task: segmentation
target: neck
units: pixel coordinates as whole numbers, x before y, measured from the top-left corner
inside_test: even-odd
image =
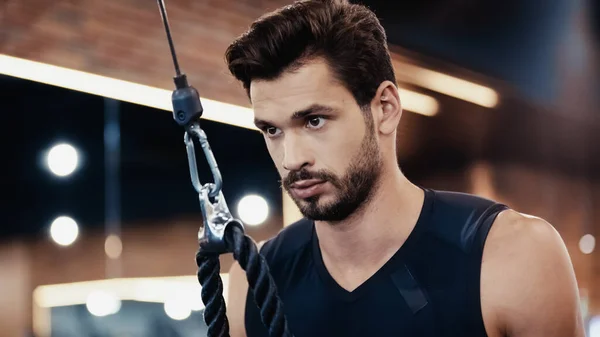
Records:
[[[315,225],[323,258],[329,268],[339,269],[340,273],[344,270],[367,270],[373,267],[378,267],[395,253],[404,242],[414,227],[420,214],[424,198],[424,194],[422,190],[408,181],[396,166],[394,170],[382,173],[378,186],[369,202],[349,218],[335,223],[316,221]]]

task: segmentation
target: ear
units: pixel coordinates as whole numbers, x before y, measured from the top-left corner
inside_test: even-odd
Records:
[[[371,103],[371,109],[374,119],[377,124],[375,127],[380,133],[388,135],[393,133],[397,129],[402,113],[402,108],[400,99],[398,89],[391,81],[383,81],[380,85]]]

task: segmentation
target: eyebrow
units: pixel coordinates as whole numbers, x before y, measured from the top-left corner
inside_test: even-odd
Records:
[[[318,104],[313,104],[308,107],[304,109],[295,112],[291,115],[290,119],[293,121],[297,120],[302,119],[312,114],[321,113],[330,113],[335,111],[335,109],[329,106]],[[255,118],[254,123],[257,128],[262,129],[266,127],[271,125],[271,123],[267,121]]]

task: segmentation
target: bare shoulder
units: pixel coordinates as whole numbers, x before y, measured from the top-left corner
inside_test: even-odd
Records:
[[[552,225],[543,219],[519,213],[512,210],[507,210],[499,214],[487,238],[484,250],[481,275],[481,303],[486,328],[490,337],[501,336],[532,337],[584,336],[583,327],[580,311],[578,289],[572,264],[568,252],[560,235]]]
[[[230,337],[246,337],[245,324],[245,310],[248,285],[245,271],[241,267],[236,261],[234,261],[229,271],[228,277],[229,281],[228,287],[227,316],[230,327]],[[259,250],[266,241],[262,241],[257,244]]]

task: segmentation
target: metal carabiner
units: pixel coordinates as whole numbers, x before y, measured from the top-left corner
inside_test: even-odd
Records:
[[[244,228],[243,223],[233,217],[229,210],[222,191],[222,177],[205,133],[200,127],[198,122],[193,122],[186,131],[184,136],[184,140],[186,147],[192,184],[198,193],[200,205],[203,217],[203,224],[198,233],[198,240],[203,250],[220,254],[229,252],[225,243],[224,236],[227,226],[231,224],[240,226],[243,231]],[[203,185],[199,180],[193,137],[197,137],[201,145],[214,179],[214,183],[207,183]]]
[[[184,142],[186,146],[190,173],[192,184],[197,192],[197,193],[201,194],[204,188],[211,188],[207,197],[214,198],[218,196],[222,188],[222,177],[215,158],[213,154],[205,132],[200,127],[199,122],[193,122],[186,131],[184,135]],[[194,144],[192,136],[198,138],[213,176],[214,182],[213,184],[202,185],[199,178]]]

